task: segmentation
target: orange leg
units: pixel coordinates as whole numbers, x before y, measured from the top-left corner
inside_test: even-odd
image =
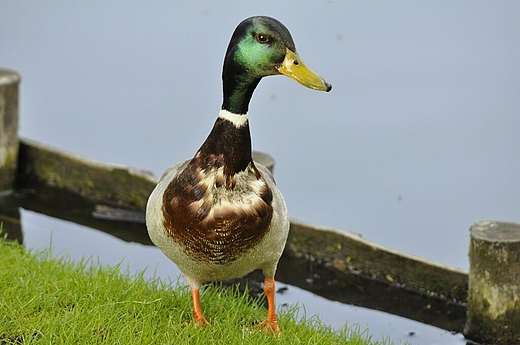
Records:
[[[200,297],[199,290],[197,289],[191,289],[192,298],[193,302],[194,316],[194,320],[197,325],[210,325],[208,321],[205,318],[202,311],[200,303]]]
[[[258,328],[262,327],[280,337],[281,333],[278,325],[277,318],[275,308],[275,282],[274,278],[265,278],[264,283],[264,292],[267,298],[268,306],[268,313],[266,319],[255,327],[259,327]]]

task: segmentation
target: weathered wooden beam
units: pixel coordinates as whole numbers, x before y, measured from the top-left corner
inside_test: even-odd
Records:
[[[19,188],[32,184],[41,184],[51,187],[72,192],[85,197],[114,205],[137,209],[144,209],[148,198],[157,181],[150,172],[122,166],[102,164],[86,158],[26,139],[20,139],[20,145],[18,177]]]
[[[277,280],[297,286],[321,296],[346,303],[387,312],[453,331],[461,332],[465,323],[466,313],[465,303],[467,288],[467,273],[458,269],[410,255],[398,252],[378,245],[364,239],[358,234],[348,231],[325,228],[291,220],[291,228],[285,250],[277,272]]]
[[[412,255],[399,252],[368,241],[358,234],[344,230],[328,229],[292,221],[290,236],[287,246],[290,253],[296,257],[312,255],[313,260],[318,260],[330,267],[343,273],[357,273],[376,280],[385,281],[392,285],[426,294],[434,295],[447,301],[460,304],[465,301],[467,294],[467,283],[468,275],[465,271]]]
[[[520,344],[520,224],[512,223],[487,221],[477,223],[471,227],[470,256],[469,292],[467,314],[467,323],[465,329],[465,334],[476,341],[487,344]]]
[[[10,190],[14,188],[14,183],[15,179],[18,154],[18,101],[20,77],[15,71],[4,69],[0,69],[0,191]]]

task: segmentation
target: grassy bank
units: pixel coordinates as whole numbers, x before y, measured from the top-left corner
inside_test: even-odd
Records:
[[[202,293],[202,301],[206,315],[214,327],[201,329],[192,323],[191,297],[187,288],[171,286],[160,281],[147,279],[140,275],[131,275],[120,272],[120,267],[103,267],[88,261],[73,263],[68,260],[52,258],[47,253],[27,253],[21,246],[0,240],[0,344],[228,344],[347,344],[358,345],[391,343],[371,341],[366,332],[362,334],[355,328],[336,330],[321,324],[317,318],[300,321],[297,308],[281,313],[279,322],[283,334],[281,338],[267,336],[261,331],[251,329],[251,325],[265,317],[266,311],[259,303],[236,291],[209,287]]]

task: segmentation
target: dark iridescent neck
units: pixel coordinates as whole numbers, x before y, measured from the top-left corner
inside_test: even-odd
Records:
[[[224,63],[222,76],[223,82],[223,101],[222,108],[236,114],[246,114],[248,111],[248,107],[254,91],[261,79],[252,77],[247,74],[248,70],[234,62],[234,60],[228,53],[228,55]]]
[[[221,110],[212,130],[198,152],[200,158],[208,157],[208,162],[222,162],[224,167],[224,174],[229,176],[245,170],[252,160],[251,151],[251,140],[249,126],[247,118],[247,113],[241,115],[232,113],[226,110]]]

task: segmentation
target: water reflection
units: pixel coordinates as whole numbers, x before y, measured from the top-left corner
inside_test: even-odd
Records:
[[[23,235],[21,222],[20,217],[20,208],[19,201],[9,192],[4,192],[3,196],[0,192],[0,224],[2,224],[3,234],[7,239],[24,243],[24,239]]]

